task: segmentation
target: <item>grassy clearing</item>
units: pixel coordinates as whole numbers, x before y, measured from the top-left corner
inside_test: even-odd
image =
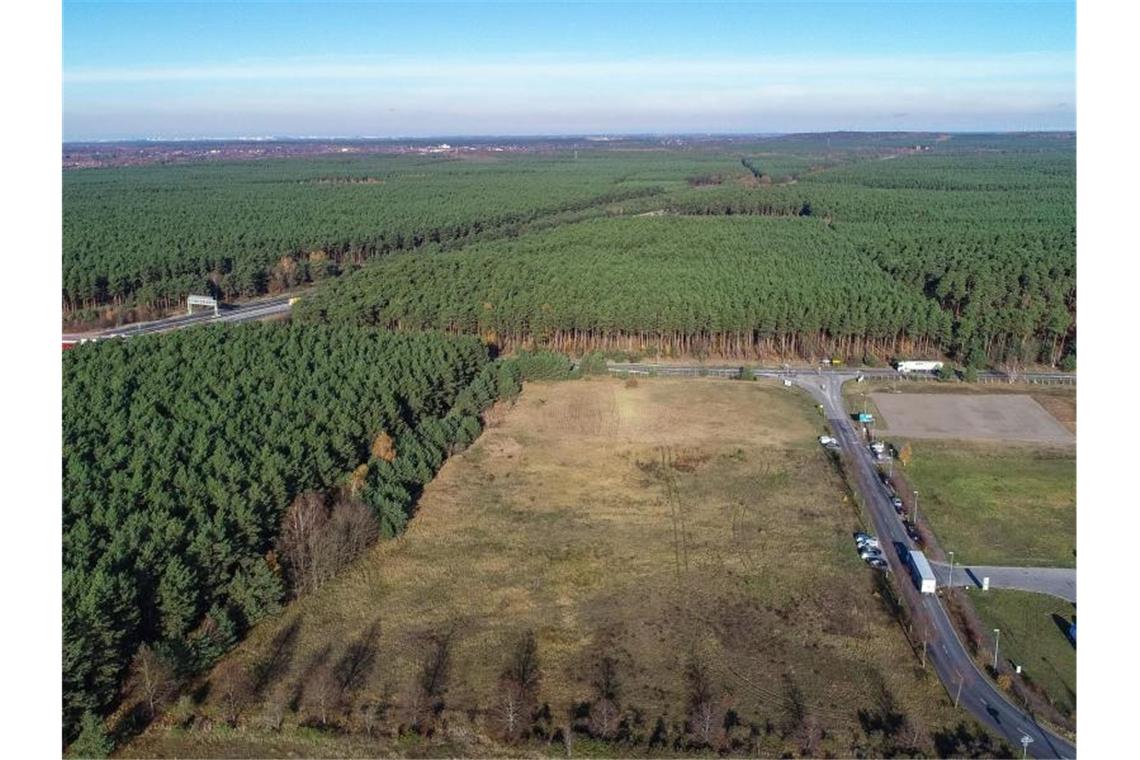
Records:
[[[535,631],[542,673],[539,701],[549,707],[551,729],[571,723],[571,711],[596,702],[599,664],[607,656],[616,663],[619,708],[628,720],[630,744],[600,744],[576,733],[575,754],[644,754],[660,717],[672,742],[690,737],[686,665],[699,661],[706,668],[719,723],[731,712],[738,720],[729,750],[773,756],[813,748],[812,754],[884,754],[887,743],[869,725],[885,710],[902,710],[907,720],[892,744],[932,752],[934,734],[961,721],[933,674],[922,672],[896,624],[874,594],[873,576],[852,551],[851,532],[860,525],[840,477],[814,439],[823,423],[807,398],[772,382],[595,379],[527,386],[515,407],[465,452],[449,459],[425,493],[405,536],[380,545],[330,586],[258,627],[197,692],[195,731],[156,726],[126,749],[131,756],[292,753],[325,755],[428,754],[494,755],[509,751],[498,740],[499,677],[513,648],[527,631]],[[443,706],[435,736],[425,744],[406,733],[414,688],[432,636],[452,633]],[[379,625],[362,677],[340,693],[324,730],[313,736],[310,692],[322,663],[341,663]],[[218,673],[235,663],[272,676],[241,703],[237,729],[202,733],[222,719],[226,697]],[[361,705],[383,705],[377,738],[362,739]],[[260,718],[276,704],[283,710],[281,731],[265,734]],[[536,743],[531,751],[562,755],[562,746]]]
[[[971,594],[974,605],[988,629],[997,628],[1001,630],[1001,653],[1003,658],[1022,666],[1024,679],[1040,687],[1057,708],[1066,716],[1076,717],[1076,649],[1070,642],[1065,632],[1075,613],[1074,605],[1046,595],[1010,590],[992,590],[986,593]]]
[[[1076,558],[1076,461],[1072,448],[952,441],[916,441],[910,441],[914,458],[903,474],[920,494],[920,512],[933,529],[943,549],[956,551],[960,562],[976,564],[1075,567]]]

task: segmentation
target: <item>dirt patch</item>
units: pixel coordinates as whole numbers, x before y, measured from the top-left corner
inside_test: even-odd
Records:
[[[872,400],[882,416],[881,424],[890,435],[902,437],[948,439],[1006,440],[1067,445],[1075,442],[1075,436],[1029,395],[993,395],[905,393],[901,394],[875,393]]]

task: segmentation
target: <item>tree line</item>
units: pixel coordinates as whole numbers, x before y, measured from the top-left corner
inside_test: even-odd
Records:
[[[708,354],[738,357],[772,357],[826,352],[887,355],[929,351],[950,337],[951,319],[935,303],[897,284],[819,221],[803,220],[675,218],[667,217],[595,220],[513,240],[428,256],[398,256],[332,284],[296,306],[297,320],[379,326],[399,330],[431,329],[480,335],[507,350],[535,345],[575,353],[603,350],[656,351],[669,354]]]
[[[445,624],[400,645],[412,663],[403,680],[376,685],[374,673],[388,654],[379,615],[350,639],[303,654],[298,650],[299,620],[280,629],[263,655],[251,662],[229,657],[210,672],[208,697],[199,705],[186,696],[175,702],[176,677],[147,646],[134,659],[126,700],[148,716],[164,713],[168,722],[190,732],[215,720],[231,727],[285,734],[294,725],[310,731],[359,736],[382,745],[415,737],[430,742],[455,736],[469,726],[504,748],[554,751],[572,756],[586,745],[606,753],[761,755],[795,753],[811,757],[832,753],[866,756],[1010,757],[1011,748],[970,719],[935,728],[910,711],[881,678],[873,678],[856,705],[845,708],[812,703],[791,674],[784,674],[768,692],[766,715],[742,708],[732,682],[697,648],[679,655],[678,669],[659,685],[676,696],[676,705],[657,714],[641,708],[625,680],[637,666],[629,652],[602,637],[582,664],[582,691],[570,701],[547,702],[542,645],[534,630],[505,632],[501,648],[492,655],[494,676],[478,690],[479,705],[454,698],[458,651],[466,630],[458,623]],[[111,749],[105,730],[89,721],[76,744]],[[287,677],[294,658],[302,663],[295,677]]]
[[[114,704],[126,674],[149,683],[163,667],[184,676],[210,665],[254,622],[277,611],[288,596],[317,588],[377,537],[400,533],[419,493],[450,453],[468,446],[481,431],[480,412],[496,400],[519,392],[520,372],[513,364],[493,361],[478,339],[321,326],[246,325],[208,328],[79,346],[63,356],[63,693],[64,731],[67,741]]]

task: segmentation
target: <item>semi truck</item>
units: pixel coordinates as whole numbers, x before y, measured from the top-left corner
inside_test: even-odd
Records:
[[[901,373],[918,372],[935,372],[943,368],[943,362],[937,361],[926,361],[908,360],[897,362],[896,367],[897,371]]]
[[[927,594],[935,593],[937,584],[936,578],[930,565],[923,552],[911,549],[908,554],[908,566],[913,580],[920,593]]]

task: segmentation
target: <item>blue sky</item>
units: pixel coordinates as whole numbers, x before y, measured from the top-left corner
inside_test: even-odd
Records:
[[[64,2],[64,138],[70,140],[151,137],[215,137],[280,135],[401,136],[650,132],[765,132],[851,129],[978,130],[1071,129],[1075,127],[1075,8],[1072,2],[708,3],[324,3],[280,2],[144,3]]]

